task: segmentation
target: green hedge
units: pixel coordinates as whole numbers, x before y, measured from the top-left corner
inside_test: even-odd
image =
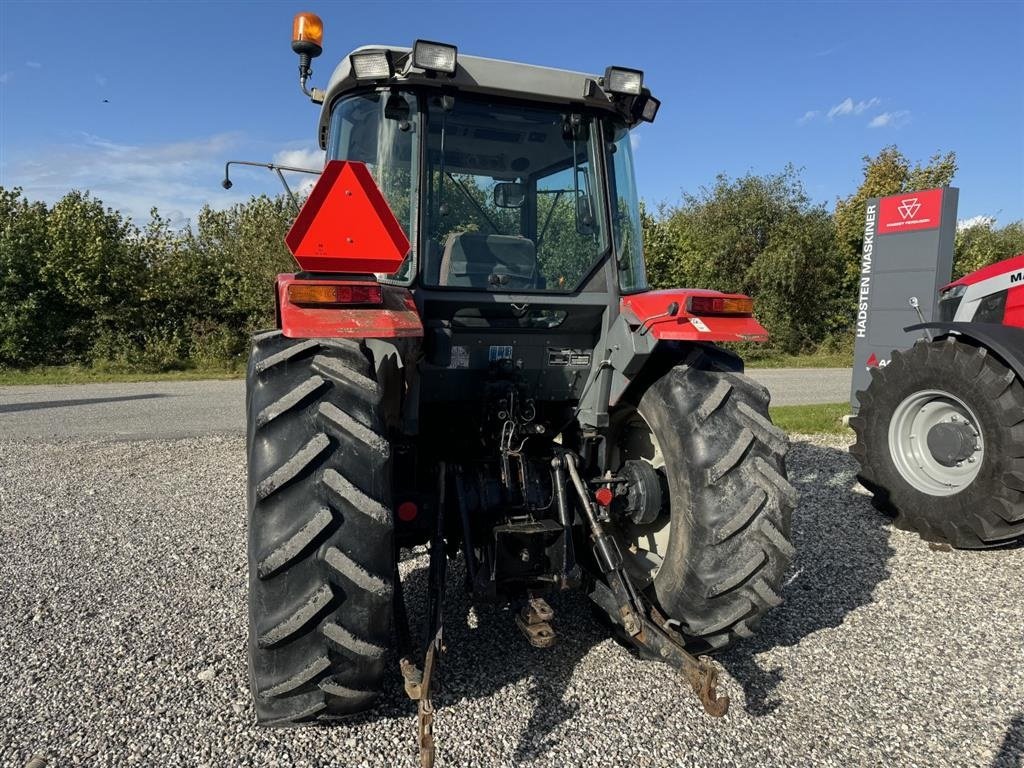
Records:
[[[113,371],[167,371],[192,366],[234,369],[244,364],[249,332],[273,324],[273,279],[277,273],[296,269],[283,243],[292,212],[284,198],[257,197],[226,210],[202,209],[192,227],[176,231],[154,210],[143,229],[87,193],[72,191],[53,205],[27,200],[20,189],[0,190],[0,368],[82,364]],[[837,202],[835,214],[809,200],[796,168],[765,176],[720,177],[696,194],[684,194],[679,203],[644,212],[644,243],[650,281],[654,287],[690,286],[744,292],[755,297],[758,315],[773,336],[766,351],[793,354],[844,350],[849,343],[865,200],[869,197],[949,183],[957,169],[954,155],[936,155],[925,165],[911,165],[894,146],[864,160],[864,181],[855,193]],[[960,274],[1024,251],[1024,223],[1016,222],[1001,228],[983,224],[958,233],[956,272]]]

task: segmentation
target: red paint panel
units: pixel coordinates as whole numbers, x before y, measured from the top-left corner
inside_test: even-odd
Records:
[[[680,307],[678,314],[653,320],[649,331],[656,339],[719,342],[761,342],[769,340],[767,331],[755,318],[747,316],[698,316],[686,311],[687,301],[691,296],[732,298],[748,298],[740,294],[729,294],[703,289],[667,289],[630,295],[621,299],[621,310],[633,314],[641,324],[648,320],[664,313],[669,305],[675,301]]]
[[[967,275],[958,280],[951,283],[941,290],[960,285],[972,285],[989,279],[1024,270],[1024,254],[1019,254],[1008,259],[985,267]]]
[[[877,235],[882,235],[913,231],[932,229],[939,227],[941,220],[943,190],[940,188],[908,193],[882,198],[879,203]]]
[[[1007,300],[1004,317],[1004,324],[1013,327],[1024,328],[1024,285],[1009,289],[1007,296]]]
[[[409,250],[409,241],[364,163],[333,160],[328,163],[285,238],[286,243],[302,270],[310,272],[363,273],[393,273],[398,269]]]
[[[396,286],[382,286],[383,296],[383,307],[346,308],[342,307],[319,308],[298,306],[288,301],[288,286],[294,284],[324,284],[324,280],[307,281],[298,279],[292,274],[282,274],[277,277],[277,293],[280,311],[281,330],[287,338],[380,338],[423,337],[423,327],[410,290]]]

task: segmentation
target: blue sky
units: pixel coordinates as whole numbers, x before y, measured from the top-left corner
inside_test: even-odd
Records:
[[[861,179],[861,158],[895,142],[910,159],[925,160],[937,151],[956,150],[959,159],[960,219],[989,214],[1002,223],[1024,218],[1024,3],[607,3],[436,3],[118,2],[0,2],[0,185],[24,187],[30,197],[54,201],[70,188],[90,189],[106,203],[143,219],[152,205],[180,223],[206,203],[222,207],[256,192],[278,192],[277,182],[268,172],[238,170],[230,193],[218,185],[225,159],[314,160],[317,111],[297,90],[295,57],[289,46],[292,13],[301,9],[315,11],[325,19],[325,54],[314,62],[314,83],[322,86],[335,63],[357,45],[374,42],[409,44],[418,37],[455,43],[465,53],[596,72],[611,64],[641,68],[663,105],[657,123],[641,127],[636,137],[639,188],[648,203],[678,201],[681,190],[695,191],[720,173],[777,172],[789,161],[800,168],[810,196],[828,204],[853,190]]]

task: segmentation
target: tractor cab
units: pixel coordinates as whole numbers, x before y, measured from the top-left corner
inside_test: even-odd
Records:
[[[406,421],[432,420],[440,429],[452,421],[452,409],[465,411],[465,401],[489,386],[503,366],[512,369],[541,408],[564,410],[583,393],[599,339],[615,318],[620,295],[646,290],[639,208],[629,130],[656,115],[658,103],[644,86],[642,72],[610,67],[602,77],[459,54],[454,46],[418,41],[410,48],[367,45],[352,52],[337,66],[324,93],[318,136],[328,160],[364,163],[409,242],[408,254],[394,273],[375,275],[382,284],[411,289],[424,329],[423,355],[418,370],[419,398],[405,410]]]
[[[646,288],[640,240],[640,224],[629,130],[643,119],[653,119],[658,104],[642,85],[642,72],[610,68],[604,78],[456,54],[455,47],[419,42],[412,48],[366,47],[353,52],[337,68],[325,93],[319,134],[328,159],[365,162],[410,240],[411,248],[406,263],[387,281],[420,287],[517,294],[571,294],[581,291],[634,291]],[[612,253],[613,269],[601,269]],[[429,68],[443,63],[450,71]]]

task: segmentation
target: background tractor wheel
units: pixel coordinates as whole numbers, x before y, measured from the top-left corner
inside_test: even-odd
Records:
[[[661,511],[651,523],[620,523],[618,534],[631,575],[667,616],[677,621],[693,652],[721,650],[740,638],[751,637],[766,611],[782,602],[778,592],[795,552],[790,540],[791,516],[798,496],[786,478],[784,458],[789,443],[784,433],[772,424],[767,414],[769,395],[763,387],[733,371],[729,354],[710,347],[695,350],[688,359],[651,384],[634,404],[621,407],[613,416],[612,467],[625,467],[628,462],[643,461],[659,474],[661,489]],[[650,512],[640,512],[637,519],[650,520]],[[642,504],[631,502],[631,508],[642,509]]]
[[[860,412],[851,422],[858,440],[850,449],[861,465],[860,482],[875,495],[876,505],[894,515],[898,526],[918,532],[926,540],[947,542],[958,548],[982,548],[1010,543],[1024,536],[1024,386],[1006,366],[983,349],[949,337],[943,340],[917,343],[911,350],[893,353],[891,364],[874,370],[868,390],[858,393]]]
[[[352,340],[294,340],[272,331],[254,337],[247,380],[249,559],[249,637],[250,683],[259,723],[286,724],[351,714],[371,706],[380,689],[385,655],[391,642],[392,596],[394,565],[390,446],[382,435],[380,394],[363,344]]]

